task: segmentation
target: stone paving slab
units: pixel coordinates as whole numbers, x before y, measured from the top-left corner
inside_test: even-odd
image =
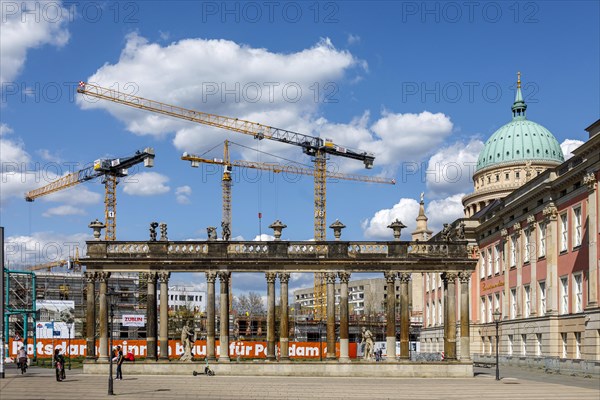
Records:
[[[584,387],[577,387],[510,377],[497,381],[490,375],[481,375],[471,378],[346,378],[213,376],[154,376],[144,375],[128,376],[124,368],[125,380],[114,382],[114,398],[131,399],[318,399],[424,399],[473,399],[482,400],[505,399],[516,400],[520,399],[535,400],[560,399],[595,400],[600,399],[600,390]],[[23,376],[15,369],[7,369],[5,379],[0,380],[0,400],[49,399],[61,399],[69,398],[90,400],[112,398],[107,395],[108,377],[81,374],[80,370],[67,371],[67,379],[63,382],[56,382],[53,370],[33,367]]]

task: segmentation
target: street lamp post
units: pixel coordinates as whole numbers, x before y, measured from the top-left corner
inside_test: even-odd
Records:
[[[108,391],[108,395],[114,395],[113,386],[113,340],[113,333],[114,321],[113,323],[114,315],[114,300],[115,292],[110,292],[106,294],[109,300],[109,337],[110,341],[109,348],[110,349],[109,356],[109,370]]]
[[[69,349],[68,354],[68,369],[70,372],[71,368],[71,356],[70,352],[71,348],[71,325],[69,322],[68,327],[68,336],[69,334],[68,341],[68,345]]]
[[[496,356],[496,381],[500,380],[499,369],[499,323],[501,319],[502,314],[501,313],[498,309],[496,309],[493,314],[493,318],[495,323],[496,333],[496,350],[495,348]]]
[[[72,325],[75,321],[74,317],[70,311],[71,310],[66,310],[65,312],[61,312],[60,316],[62,321],[63,322],[67,324],[68,334],[68,370],[71,370],[71,352],[70,354],[71,346],[71,333]]]

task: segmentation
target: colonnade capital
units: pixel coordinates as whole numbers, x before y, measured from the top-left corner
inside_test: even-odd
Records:
[[[406,283],[410,282],[411,278],[411,274],[409,273],[400,272],[402,273],[398,273],[398,278],[401,284],[402,283]]]
[[[102,271],[97,273],[97,278],[100,282],[105,283],[107,283],[111,275],[111,272]]]
[[[207,271],[205,274],[207,282],[208,283],[213,283],[216,281],[217,273],[216,271]]]
[[[168,281],[170,277],[170,272],[163,271],[158,273],[158,278],[161,283],[168,283]]]
[[[85,272],[84,275],[85,278],[87,283],[94,283],[96,280],[98,276],[98,273],[96,272]]]
[[[350,272],[342,271],[343,272],[338,272],[338,276],[340,280],[341,284],[342,283],[348,284],[349,280],[350,280],[351,274]]]
[[[227,283],[229,280],[231,276],[231,272],[227,271],[221,271],[219,272],[218,273],[219,279],[221,283]]]
[[[458,273],[453,271],[448,271],[450,272],[444,272],[441,277],[443,281],[451,283],[454,283],[458,277]]]
[[[472,272],[470,271],[462,271],[460,272],[459,272],[458,276],[461,283],[466,283],[468,284],[470,280]]]
[[[387,283],[390,284],[396,283],[395,282],[396,278],[398,274],[394,271],[384,271],[384,278],[385,278]]]
[[[329,273],[325,273],[325,277],[328,284],[335,284],[336,279],[336,275],[335,273],[327,272]]]
[[[155,282],[158,278],[158,272],[154,271],[149,271],[151,272],[144,272],[142,273],[142,277],[148,281],[150,281]]]
[[[266,272],[265,275],[265,277],[267,281],[267,283],[275,283],[275,281],[277,277],[277,272]]]
[[[278,275],[281,283],[288,283],[290,278],[290,273],[286,272],[279,272]]]

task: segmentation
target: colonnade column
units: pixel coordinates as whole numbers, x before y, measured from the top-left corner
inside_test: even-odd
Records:
[[[335,342],[336,344],[335,327],[335,287],[336,273],[326,273],[327,287],[327,334],[327,353],[326,358],[329,360],[336,360]]]
[[[206,324],[207,334],[207,343],[206,358],[211,361],[216,359],[215,354],[215,282],[217,274],[215,271],[206,272],[207,290],[207,320]]]
[[[390,271],[385,271],[384,275],[387,284],[386,303],[386,337],[387,361],[395,361],[396,357],[396,330],[395,305],[396,301],[395,289],[395,285],[397,273]]]
[[[147,285],[147,334],[146,338],[147,342],[147,354],[146,361],[157,361],[157,301],[156,284],[158,275],[157,272],[146,273]]]
[[[229,351],[229,281],[231,276],[231,272],[219,272],[220,286],[220,349],[219,362],[230,362]]]
[[[445,360],[456,360],[456,310],[455,306],[456,300],[456,291],[455,282],[458,274],[451,272],[447,272],[442,275],[444,286],[444,344]]]
[[[109,335],[108,318],[108,303],[107,294],[108,288],[107,284],[110,276],[110,272],[98,272],[98,279],[100,280],[99,295],[99,356],[98,361],[108,361],[109,357],[109,343],[108,339]]]
[[[289,360],[289,351],[288,344],[289,346],[288,307],[288,284],[290,276],[290,273],[282,272],[284,273],[279,273],[280,285],[280,299],[281,309],[280,332],[280,360]]]
[[[339,362],[350,362],[349,353],[349,318],[348,295],[348,284],[351,274],[347,272],[339,272],[338,276],[340,280],[340,303],[339,301],[340,309],[340,353]]]
[[[85,272],[84,275],[87,283],[86,292],[86,343],[87,345],[86,360],[95,360],[96,355],[95,344],[95,336],[96,332],[95,329],[96,321],[95,284],[98,274],[95,272]]]
[[[267,361],[276,361],[275,348],[275,281],[277,276],[277,272],[267,272],[265,275],[267,282],[267,355]]]
[[[399,359],[409,359],[409,344],[410,324],[408,287],[410,280],[410,273],[399,273],[398,277],[400,284],[400,355]],[[395,347],[395,339],[394,341],[394,349]]]
[[[168,349],[168,284],[170,276],[170,272],[161,272],[157,275],[160,282],[160,303],[159,307],[160,311],[160,332],[159,336],[160,346],[160,360],[169,360]]]
[[[471,271],[464,271],[459,273],[460,285],[460,342],[461,346],[460,351],[460,360],[466,360],[470,359],[470,328],[469,305],[469,283],[471,275]]]

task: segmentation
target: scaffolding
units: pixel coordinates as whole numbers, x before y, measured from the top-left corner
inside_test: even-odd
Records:
[[[27,347],[30,330],[32,333],[33,346],[36,347],[36,332],[35,327],[37,318],[36,307],[36,276],[34,272],[4,269],[5,285],[5,291],[4,336],[8,342],[8,337],[16,337],[22,335],[23,343]],[[36,353],[34,350],[33,359],[36,360]]]

